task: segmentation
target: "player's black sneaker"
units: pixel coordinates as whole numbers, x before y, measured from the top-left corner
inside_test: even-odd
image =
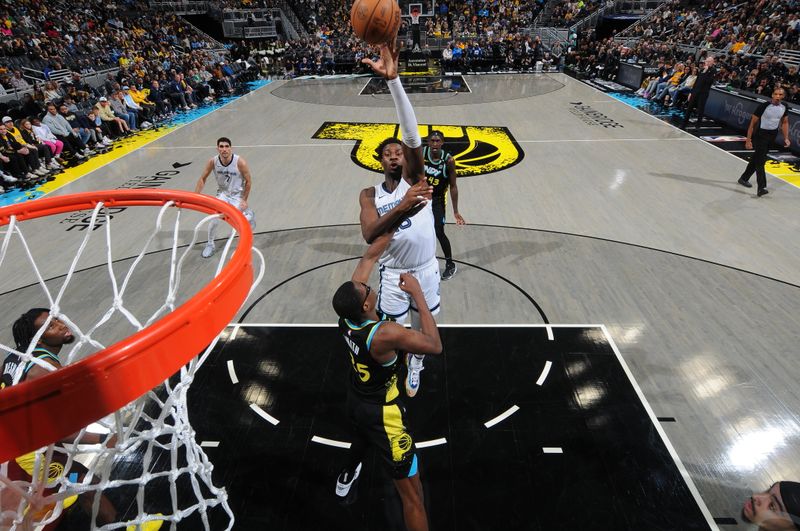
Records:
[[[360,462],[353,473],[347,469],[343,469],[337,478],[336,489],[336,494],[341,504],[345,505],[349,505],[355,502],[357,498],[357,484],[362,465]]]
[[[451,279],[457,272],[457,268],[455,262],[447,262],[445,268],[444,272],[442,273],[441,278],[444,281]]]

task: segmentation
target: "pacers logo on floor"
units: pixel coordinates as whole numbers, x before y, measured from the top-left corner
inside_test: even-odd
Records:
[[[507,169],[519,163],[524,158],[524,153],[508,129],[504,127],[478,126],[432,125],[419,124],[419,132],[424,140],[432,128],[444,133],[444,150],[453,156],[459,177],[482,175]],[[356,140],[350,158],[359,166],[379,173],[383,173],[376,149],[385,138],[394,136],[399,137],[401,133],[397,124],[389,123],[325,122],[311,138],[320,139]]]

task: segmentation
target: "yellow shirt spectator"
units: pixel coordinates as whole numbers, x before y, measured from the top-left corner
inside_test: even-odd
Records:
[[[128,92],[130,96],[131,96],[135,103],[140,104],[144,103],[150,105],[153,103],[149,101],[148,102],[147,97],[149,94],[149,89],[144,90],[140,91],[135,88],[136,87],[131,87]]]

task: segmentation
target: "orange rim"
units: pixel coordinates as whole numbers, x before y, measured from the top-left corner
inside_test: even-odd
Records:
[[[142,189],[97,191],[36,200],[0,209],[0,226],[8,225],[12,215],[21,221],[81,210],[92,210],[101,202],[107,207],[148,206],[158,207],[174,200],[175,206],[210,214],[219,213],[238,232],[240,240],[229,261],[221,272],[186,303],[145,329],[103,350],[41,378],[10,387],[0,392],[0,463],[60,440],[131,402],[167,379],[206,347],[232,319],[247,296],[253,281],[251,256],[252,234],[248,221],[236,207],[210,196],[175,190]]]

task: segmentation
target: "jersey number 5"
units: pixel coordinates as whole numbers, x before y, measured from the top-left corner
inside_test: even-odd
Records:
[[[370,374],[368,370],[368,366],[364,364],[357,363],[351,352],[351,360],[354,370],[358,373],[359,377],[362,382],[367,382],[370,378]]]

